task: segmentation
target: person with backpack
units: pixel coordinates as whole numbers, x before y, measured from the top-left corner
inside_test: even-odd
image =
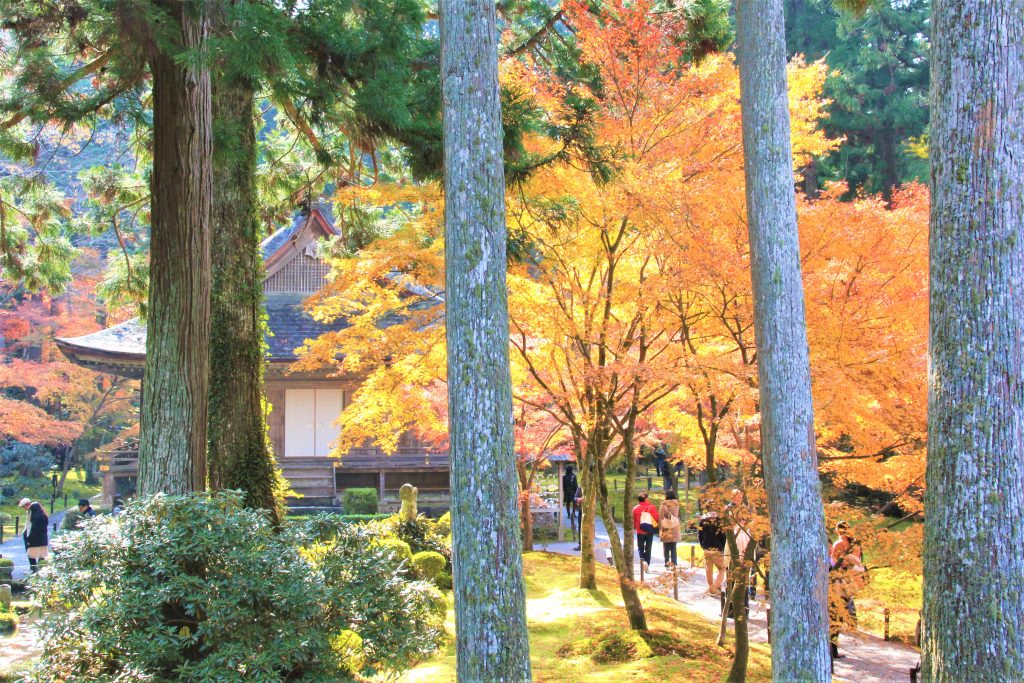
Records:
[[[638,495],[638,503],[632,510],[634,527],[636,531],[638,553],[642,562],[650,566],[653,541],[658,525],[658,509],[648,501],[648,495],[645,491]]]
[[[680,504],[676,492],[670,489],[665,492],[665,499],[659,507],[658,516],[661,540],[663,544],[665,567],[678,566],[677,553],[677,544],[681,538]]]
[[[716,513],[707,513],[701,517],[699,524],[698,541],[704,553],[706,575],[708,584],[707,593],[715,597],[719,597],[727,574],[727,560],[725,554],[726,536],[721,527],[720,521]]]

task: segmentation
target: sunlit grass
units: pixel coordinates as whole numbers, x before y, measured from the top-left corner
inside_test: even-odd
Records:
[[[577,558],[538,552],[524,555],[524,565],[534,681],[553,683],[643,681],[723,681],[731,664],[732,649],[716,648],[717,627],[670,599],[644,590],[642,596],[652,634],[649,638],[656,655],[633,661],[596,663],[589,656],[572,654],[572,645],[584,639],[628,630],[628,624],[613,573],[608,567],[598,566],[598,591],[577,589],[579,562]],[[400,680],[410,682],[455,681],[455,646],[451,644],[439,656],[421,665]],[[754,644],[751,649],[748,681],[770,680],[770,662],[767,646]],[[449,628],[454,629],[453,614],[449,612]]]

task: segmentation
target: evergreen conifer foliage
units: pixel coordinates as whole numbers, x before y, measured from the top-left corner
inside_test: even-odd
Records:
[[[846,180],[852,195],[858,192],[880,193],[890,201],[893,188],[909,180],[925,178],[928,165],[918,149],[928,126],[929,46],[928,29],[932,0],[786,0],[787,28],[787,48],[790,55],[803,54],[807,60],[825,59],[831,70],[823,94],[831,100],[823,125],[828,136],[845,139],[838,149],[816,163],[815,173],[822,180]]]

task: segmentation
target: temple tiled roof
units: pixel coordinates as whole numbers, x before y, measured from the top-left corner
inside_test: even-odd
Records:
[[[306,224],[310,214],[304,211],[296,214],[291,224],[280,228],[262,241],[260,245],[264,261],[268,260],[279,249],[286,244],[289,239],[299,233]],[[329,225],[334,225],[333,214],[329,204],[322,202],[315,202],[311,208],[321,213]]]
[[[328,324],[315,321],[303,308],[302,303],[308,296],[301,294],[285,294],[276,293],[267,295],[265,305],[271,334],[267,339],[270,361],[292,361],[296,359],[295,350],[303,345],[306,340],[315,338],[326,332],[343,329],[348,325],[343,319]]]
[[[317,322],[303,308],[302,304],[307,294],[273,293],[267,295],[265,304],[270,332],[267,339],[269,361],[290,362],[296,359],[295,350],[303,345],[306,340],[315,338],[325,332],[343,329],[347,323],[342,320],[328,324]],[[65,352],[83,352],[112,357],[125,362],[144,362],[145,353],[146,327],[136,318],[110,328],[78,337],[57,339],[58,343]]]

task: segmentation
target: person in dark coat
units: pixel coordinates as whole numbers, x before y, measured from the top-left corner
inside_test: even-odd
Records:
[[[96,514],[88,499],[83,498],[78,501],[78,510],[80,518],[91,518]]]
[[[49,519],[43,507],[37,502],[33,502],[24,497],[18,504],[28,512],[28,520],[23,533],[23,537],[30,567],[30,571],[35,572],[38,568],[38,560],[46,558],[48,551],[48,527]]]
[[[562,479],[562,487],[563,503],[566,509],[568,517],[571,523],[575,515],[575,495],[578,488],[578,481],[571,465],[566,467]]]

